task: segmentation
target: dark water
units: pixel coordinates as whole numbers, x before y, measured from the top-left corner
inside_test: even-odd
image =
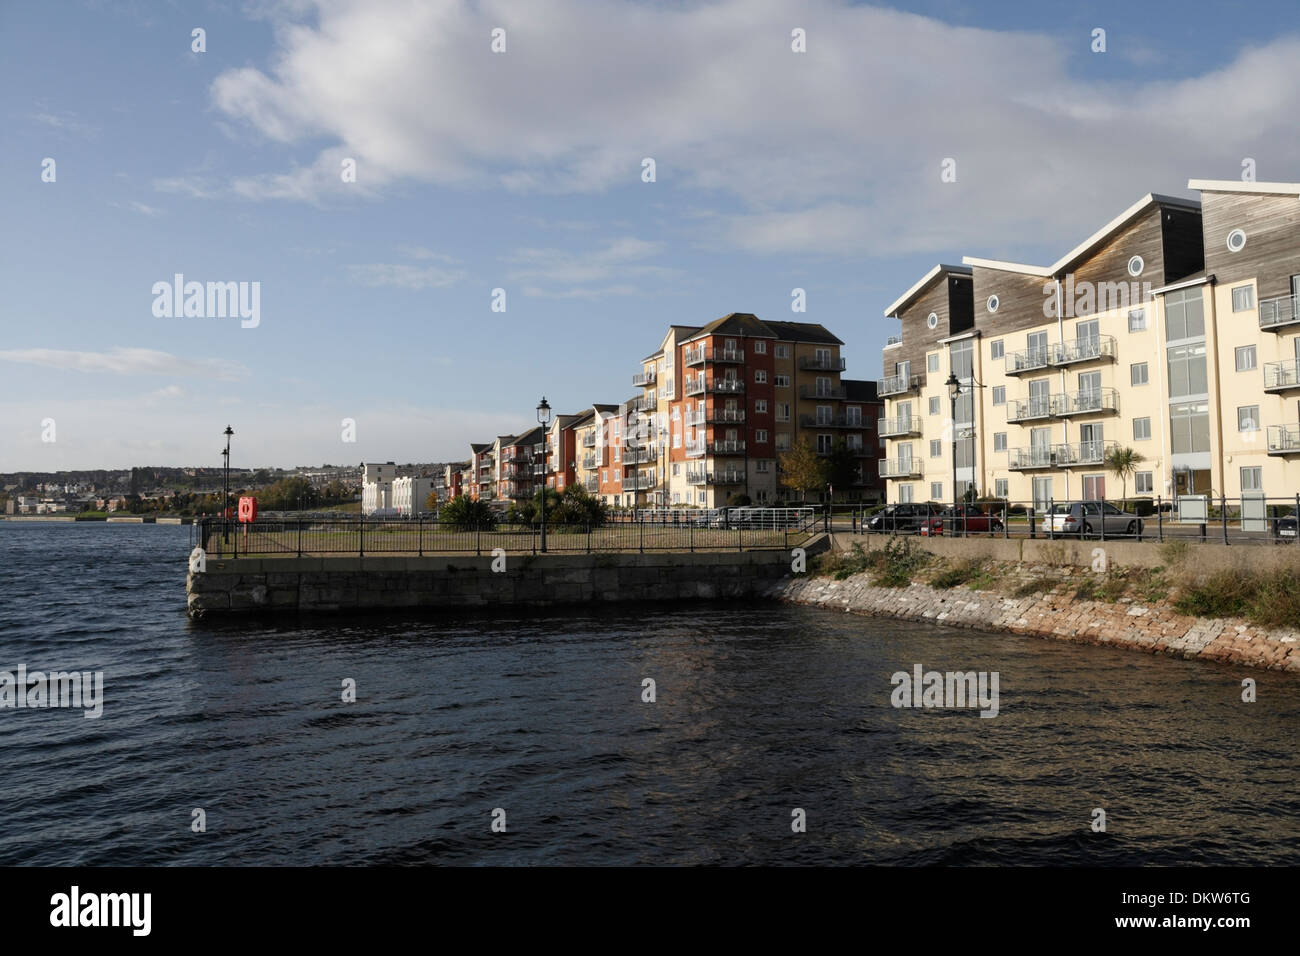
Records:
[[[608,864],[641,863],[1131,864],[1300,862],[1300,798],[1295,790],[1300,684],[1296,677],[1032,639],[900,624],[796,607],[703,604],[686,607],[596,606],[565,612],[434,618],[309,619],[194,626],[183,615],[188,528],[0,523],[0,668],[104,670],[104,717],[90,721],[74,710],[0,710],[0,864]],[[1002,713],[990,721],[971,711],[893,709],[889,675],[917,663],[936,669],[999,671]],[[1241,677],[1257,679],[1259,703],[1240,703]],[[1107,833],[1089,831],[1094,807],[1107,810]],[[806,810],[808,832],[791,833],[791,809]],[[640,702],[644,677],[657,681],[657,703]],[[342,679],[357,681],[358,702],[340,701]],[[191,833],[191,811],[206,810],[207,833]],[[506,810],[507,833],[489,831],[494,808]]]

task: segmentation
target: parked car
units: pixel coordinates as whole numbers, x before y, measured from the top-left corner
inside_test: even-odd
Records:
[[[946,534],[965,534],[986,534],[990,532],[1000,532],[1004,529],[1001,517],[984,513],[975,505],[967,505],[956,511],[956,527],[954,532],[954,509],[950,507],[944,509],[937,515],[928,519],[921,525],[920,534],[924,536],[936,536]]]
[[[889,506],[869,518],[866,526],[868,531],[884,533],[916,533],[926,521],[939,513],[939,506],[928,503],[897,503]]]
[[[1297,511],[1293,510],[1288,514],[1273,519],[1273,535],[1280,539],[1289,539],[1293,540],[1297,539],[1298,521]]]
[[[1094,501],[1056,503],[1046,518],[1044,529],[1054,534],[1075,535],[1086,537],[1096,534],[1137,536],[1142,533],[1144,524],[1141,518],[1123,511],[1111,504]]]

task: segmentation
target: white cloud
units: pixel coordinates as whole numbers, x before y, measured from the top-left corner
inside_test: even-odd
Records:
[[[556,0],[540,6],[503,2],[420,4],[399,0],[335,0],[278,7],[277,49],[271,64],[224,71],[210,88],[217,110],[275,142],[311,147],[322,139],[333,144],[297,167],[238,180],[233,188],[244,197],[313,200],[339,191],[338,156],[355,156],[366,189],[409,181],[538,192],[713,189],[735,206],[704,239],[753,251],[883,254],[933,248],[990,255],[1029,236],[1061,244],[1075,240],[1081,228],[1149,191],[1177,192],[1191,177],[1235,175],[1242,155],[1254,155],[1275,179],[1297,178],[1282,165],[1300,149],[1292,96],[1300,81],[1300,41],[1286,37],[1241,52],[1222,68],[1173,82],[1115,82],[1069,71],[1072,50],[1057,36],[951,26],[935,19],[838,0],[809,0],[796,18],[808,30],[808,53],[789,51],[790,5],[779,0],[738,0],[676,5]],[[491,54],[488,33],[497,24],[507,28],[508,53]],[[938,167],[945,156],[958,160],[958,182],[941,184]],[[643,156],[656,158],[658,183],[640,182]]]
[[[653,278],[662,282],[678,276],[679,270],[643,262],[662,253],[665,244],[631,237],[608,239],[600,248],[584,251],[556,248],[521,248],[506,259],[512,265],[506,276],[512,281],[527,283],[523,289],[525,295],[538,297],[594,299],[609,295],[633,295],[642,292],[630,279]]]
[[[161,351],[139,348],[116,348],[103,352],[38,349],[0,350],[0,360],[63,370],[117,374],[123,375],[152,374],[183,376],[230,381],[242,379],[248,375],[248,370],[240,364],[220,359],[186,359]]]
[[[444,269],[433,266],[417,266],[406,264],[355,264],[347,266],[350,276],[358,284],[375,287],[387,286],[412,290],[450,287],[465,277],[464,271]]]

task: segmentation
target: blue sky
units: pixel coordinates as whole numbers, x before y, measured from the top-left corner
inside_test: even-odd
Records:
[[[0,471],[218,463],[222,428],[234,426],[236,465],[463,458],[467,442],[525,428],[541,394],[562,412],[629,397],[639,358],[656,349],[668,323],[701,324],[731,311],[822,323],[845,340],[850,375],[879,378],[881,345],[893,329],[881,311],[934,263],[971,255],[1047,263],[1148,191],[1185,195],[1188,178],[1238,178],[1243,156],[1256,160],[1259,180],[1300,180],[1294,92],[1300,88],[1300,45],[1291,5],[925,3],[900,6],[731,0],[716,3],[274,2],[247,3],[0,3],[1,210]],[[191,281],[260,282],[260,324],[244,329],[236,318],[156,318],[151,287],[178,272]],[[790,313],[792,288],[807,290],[807,313]],[[790,51],[791,28],[807,30],[807,53]],[[491,312],[491,289],[506,289],[507,312]],[[955,158],[957,182],[940,182],[940,163]],[[656,159],[656,182],[641,182],[642,158]],[[1096,27],[1107,30],[1105,54],[1089,50]],[[506,52],[492,53],[490,32],[506,29]],[[206,53],[191,52],[193,28],[206,30]],[[342,418],[356,420],[356,442],[342,441]],[[347,158],[357,161],[356,183],[338,175]],[[56,181],[41,181],[43,159],[55,159]]]

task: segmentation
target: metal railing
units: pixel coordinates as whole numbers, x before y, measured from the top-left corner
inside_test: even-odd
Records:
[[[1264,363],[1264,391],[1282,391],[1300,388],[1300,363],[1293,359],[1282,361]]]
[[[877,420],[877,433],[882,437],[909,436],[920,436],[922,432],[922,421],[920,417],[905,416],[893,418],[881,418]]]
[[[1107,453],[1118,445],[1116,441],[1102,440],[1093,440],[1083,442],[1012,448],[1008,449],[1008,467],[1013,470],[1072,467],[1078,465],[1103,465]]]
[[[642,387],[654,385],[656,378],[656,370],[649,370],[636,373],[632,376],[632,383],[634,387]]]
[[[1050,349],[1045,346],[1040,348],[1034,348],[1006,353],[1004,357],[1004,369],[1006,374],[1018,374],[1024,372],[1047,368],[1049,363]]]
[[[845,400],[847,396],[847,389],[843,387],[833,387],[814,385],[800,385],[798,391],[800,399]]]
[[[1283,296],[1260,300],[1258,306],[1259,328],[1264,329],[1276,328],[1300,322],[1300,296],[1294,295]]]
[[[1052,414],[1056,417],[1068,417],[1087,414],[1118,413],[1118,393],[1116,389],[1108,387],[1099,388],[1061,394],[1052,397]]]
[[[824,416],[801,414],[799,418],[800,426],[807,428],[863,428],[863,418],[850,418],[844,414],[838,415]]]
[[[1101,359],[1114,359],[1116,355],[1116,341],[1113,336],[1101,335],[1079,338],[1050,346],[1048,360],[1051,365],[1062,366]]]
[[[689,366],[709,362],[744,363],[744,351],[739,349],[722,349],[706,348],[701,346],[694,349],[686,349],[683,356],[684,364]]]
[[[1267,450],[1270,455],[1285,455],[1300,454],[1300,424],[1289,424],[1285,425],[1270,425],[1267,429]]]
[[[846,359],[840,358],[809,356],[805,356],[799,359],[799,369],[807,371],[844,371],[846,367]]]
[[[878,464],[878,474],[883,478],[918,478],[923,476],[923,467],[922,460],[918,458],[908,459],[879,459]]]
[[[998,499],[980,500],[960,508],[954,520],[951,502],[920,502],[861,508],[830,522],[830,530],[860,533],[912,534],[935,536],[1106,540],[1148,542],[1181,541],[1191,543],[1294,545],[1300,537],[1300,494],[1272,497],[1249,491],[1234,497],[1193,494],[1172,497],[1137,495],[1124,499],[1047,499],[1035,502]],[[961,513],[972,506],[976,513]]]
[[[877,393],[879,397],[901,394],[919,390],[921,386],[921,375],[897,375],[884,378],[878,381]]]
[[[1026,400],[1009,400],[1007,404],[1007,422],[1012,423],[1048,418],[1052,415],[1052,396],[1033,396]]]
[[[211,517],[199,518],[191,528],[191,547],[202,547],[208,560],[254,556],[365,556],[462,554],[489,555],[499,547],[508,553],[539,552],[541,524],[456,525],[428,516],[405,519],[341,516],[261,517],[248,524]],[[822,527],[814,509],[742,509],[682,510],[613,514],[603,525],[547,523],[547,552],[739,551],[787,549],[804,543]]]

